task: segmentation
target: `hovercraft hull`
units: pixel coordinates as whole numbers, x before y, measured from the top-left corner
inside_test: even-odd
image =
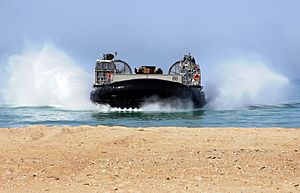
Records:
[[[134,79],[132,80],[128,80],[116,82],[109,84],[96,87],[94,91],[92,91],[90,97],[92,102],[100,104],[108,104],[112,107],[127,108],[137,108],[141,107],[144,103],[148,102],[150,98],[167,99],[174,99],[187,100],[192,101],[194,108],[200,108],[205,105],[205,101],[204,92],[202,91],[202,87],[198,87],[188,86],[175,82],[157,79]]]

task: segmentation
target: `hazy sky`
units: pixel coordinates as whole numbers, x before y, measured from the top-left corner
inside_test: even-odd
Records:
[[[0,57],[18,51],[27,40],[38,43],[50,41],[77,59],[87,67],[94,65],[94,61],[100,53],[117,50],[120,58],[125,60],[134,66],[149,64],[158,65],[169,65],[186,53],[190,52],[195,55],[199,62],[208,65],[214,65],[212,61],[217,58],[240,52],[247,55],[257,54],[269,61],[276,70],[280,70],[292,77],[300,77],[300,0],[294,0],[169,0],[111,0],[107,1],[95,0],[25,0],[0,0]]]

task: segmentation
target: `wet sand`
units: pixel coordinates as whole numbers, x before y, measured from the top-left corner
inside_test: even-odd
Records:
[[[235,192],[242,193],[268,192],[273,193],[300,192],[300,129],[260,128],[176,128],[172,127],[158,128],[134,128],[101,126],[59,127],[33,126],[31,127],[13,129],[4,128],[0,129],[0,192],[113,192]]]

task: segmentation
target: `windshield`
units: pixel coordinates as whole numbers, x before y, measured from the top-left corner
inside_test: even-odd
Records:
[[[97,62],[96,69],[97,70],[114,70],[115,66],[114,66],[113,62],[99,62],[98,64]]]

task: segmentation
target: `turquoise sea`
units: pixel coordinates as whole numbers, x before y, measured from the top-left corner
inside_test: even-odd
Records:
[[[101,109],[101,107],[88,110],[65,110],[59,107],[43,106],[13,106],[5,104],[0,106],[0,128],[20,127],[32,125],[60,125],[58,126],[69,125],[73,126],[82,125],[118,125],[132,127],[144,127],[167,126],[190,127],[280,127],[289,128],[300,127],[300,82],[295,82],[293,91],[285,103],[268,105],[248,105],[234,109],[212,109],[206,108],[198,110],[186,109],[169,109],[165,110],[164,107],[142,110],[137,109],[124,111],[117,109]]]

